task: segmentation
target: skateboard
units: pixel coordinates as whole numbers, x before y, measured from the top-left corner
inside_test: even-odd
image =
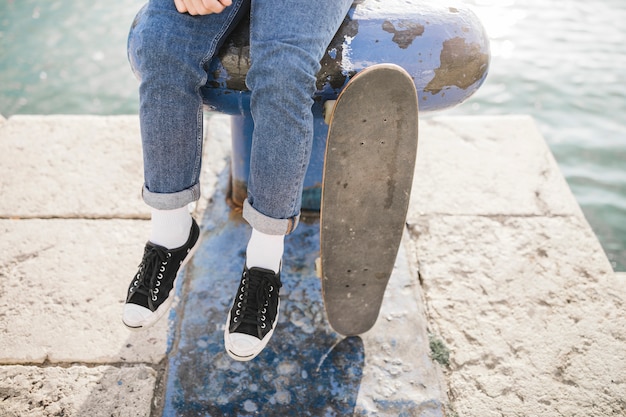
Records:
[[[367,332],[376,322],[386,287],[392,272],[405,225],[411,190],[417,149],[418,123],[418,103],[416,90],[410,75],[400,67],[392,64],[380,64],[363,69],[349,81],[335,102],[327,103],[325,116],[329,127],[324,164],[320,216],[320,258],[317,266],[322,282],[322,293],[328,321],[334,330],[346,337]]]

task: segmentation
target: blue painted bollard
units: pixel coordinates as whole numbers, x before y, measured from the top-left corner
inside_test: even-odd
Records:
[[[306,211],[319,211],[325,142],[328,128],[323,119],[323,103],[336,97],[352,76],[368,66],[379,63],[394,63],[406,69],[414,80],[418,92],[420,111],[433,111],[455,106],[470,97],[483,83],[487,75],[490,55],[488,38],[478,18],[469,9],[442,4],[428,4],[418,0],[398,1],[356,0],[320,63],[322,67],[317,77],[317,91],[313,108],[315,118],[313,152],[305,179],[302,208]],[[250,93],[244,83],[249,64],[249,21],[243,21],[231,35],[210,67],[209,81],[203,91],[204,101],[209,108],[232,116],[232,152],[230,201],[235,206],[241,206],[246,196],[253,122],[250,110]]]

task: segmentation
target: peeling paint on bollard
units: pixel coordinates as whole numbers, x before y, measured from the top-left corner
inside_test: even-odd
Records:
[[[305,178],[302,208],[308,211],[319,211],[324,149],[328,127],[323,122],[321,108],[324,101],[334,99],[353,75],[373,64],[386,62],[399,65],[410,73],[418,91],[420,112],[444,109],[459,104],[471,96],[483,83],[487,75],[490,55],[488,38],[478,18],[469,9],[413,0],[381,2],[363,0],[355,2],[322,59],[316,82],[317,90],[313,111],[315,120],[312,158]],[[250,94],[245,84],[245,76],[250,67],[249,48],[249,21],[244,21],[233,33],[209,68],[209,80],[206,87],[202,90],[205,102],[209,108],[232,115],[233,176],[231,201],[235,207],[241,207],[246,196],[253,125],[250,113]]]
[[[444,41],[440,56],[441,66],[435,70],[435,77],[424,87],[424,91],[434,94],[438,94],[447,87],[451,86],[455,86],[462,89],[466,89],[480,80],[484,75],[488,66],[489,59],[489,55],[480,51],[480,45],[475,43],[467,44],[463,38],[458,37]],[[471,53],[466,53],[466,51],[471,51]]]
[[[317,75],[317,91],[316,96],[318,100],[335,99],[348,80],[360,70],[377,63],[393,63],[401,66],[409,72],[414,79],[420,99],[420,112],[438,110],[454,106],[469,98],[482,84],[487,76],[490,52],[488,38],[479,20],[469,9],[415,0],[400,1],[389,1],[382,4],[373,0],[356,1],[321,59],[321,68]],[[230,36],[218,55],[210,64],[208,85],[202,90],[205,102],[211,108],[228,114],[249,115],[249,92],[245,84],[245,77],[250,67],[249,48],[249,20],[244,20]]]
[[[425,29],[423,25],[407,20],[400,21],[398,25],[400,29],[396,29],[394,24],[387,20],[382,25],[383,31],[394,34],[392,41],[397,44],[401,49],[405,49],[409,47],[415,39],[417,37],[422,35]]]

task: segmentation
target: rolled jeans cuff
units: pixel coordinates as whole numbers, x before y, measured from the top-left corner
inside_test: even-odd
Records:
[[[255,229],[262,233],[273,235],[287,235],[293,232],[299,223],[300,214],[287,219],[276,219],[265,215],[256,210],[248,201],[246,198],[243,205],[243,218]]]
[[[200,197],[200,184],[196,184],[189,188],[178,192],[170,193],[156,193],[149,191],[145,185],[143,186],[142,197],[145,203],[151,207],[160,210],[171,210],[183,207],[190,203],[197,201]]]

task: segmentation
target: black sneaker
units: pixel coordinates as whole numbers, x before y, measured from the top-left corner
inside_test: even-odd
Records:
[[[148,242],[145,247],[144,254],[137,273],[130,284],[123,314],[123,321],[126,326],[134,329],[151,326],[167,312],[173,301],[175,294],[175,284],[178,271],[186,264],[193,254],[199,242],[199,227],[193,219],[189,237],[186,243],[181,247],[169,250],[164,247]]]
[[[239,361],[248,361],[254,358],[265,348],[273,333],[278,316],[280,302],[279,297],[279,290],[281,286],[280,274],[270,270],[259,268],[244,268],[239,288],[232,307],[228,315],[227,326],[224,334],[225,348],[230,357]]]

